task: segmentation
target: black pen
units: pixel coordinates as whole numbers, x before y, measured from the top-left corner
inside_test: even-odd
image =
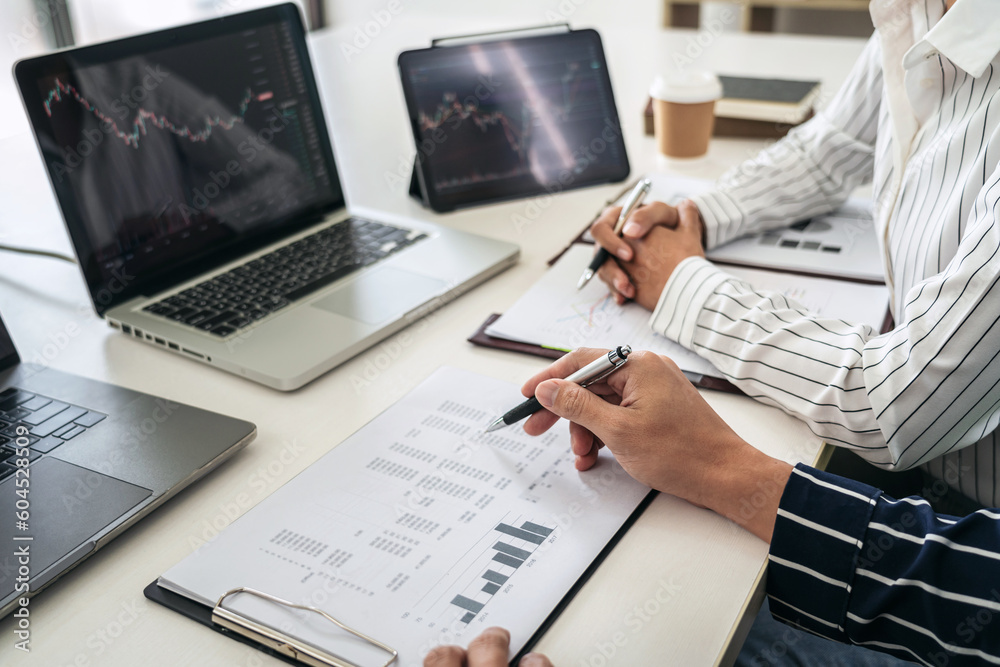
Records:
[[[620,235],[626,221],[633,211],[641,203],[651,186],[650,179],[642,179],[631,192],[624,203],[620,214],[613,231],[616,236]],[[583,273],[577,285],[578,291],[586,285],[600,268],[611,256],[608,250],[601,246],[588,267]]]
[[[582,387],[586,387],[603,379],[625,364],[632,350],[630,346],[626,345],[615,348],[564,379],[578,384]],[[531,397],[494,421],[486,428],[486,432],[490,432],[519,421],[543,409],[541,405],[535,397]]]

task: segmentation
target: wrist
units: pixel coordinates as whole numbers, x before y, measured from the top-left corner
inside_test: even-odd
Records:
[[[720,465],[712,467],[706,488],[712,490],[706,501],[706,506],[739,524],[766,542],[770,543],[779,504],[793,468],[790,464],[770,457],[740,439],[739,444],[728,449],[732,454]]]

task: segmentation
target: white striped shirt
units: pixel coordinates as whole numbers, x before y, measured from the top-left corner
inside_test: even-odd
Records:
[[[709,247],[764,228],[781,226],[838,207],[859,184],[873,182],[875,215],[896,329],[883,335],[864,325],[818,318],[780,295],[758,292],[701,258],[685,259],[671,275],[650,321],[653,328],[705,357],[747,394],[802,417],[826,441],[854,449],[872,463],[891,470],[925,465],[930,472],[986,506],[1000,506],[1000,459],[995,432],[1000,418],[1000,231],[997,216],[1000,188],[1000,7],[998,0],[959,0],[945,15],[943,0],[872,0],[871,13],[877,29],[844,86],[823,113],[722,178],[717,190],[694,198],[704,218]]]

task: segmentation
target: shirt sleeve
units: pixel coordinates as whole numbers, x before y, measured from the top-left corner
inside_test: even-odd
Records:
[[[875,141],[881,104],[882,72],[877,33],[871,38],[844,85],[826,108],[812,119],[790,132],[788,136],[725,174],[714,191],[693,197],[705,222],[705,239],[707,247],[711,248],[748,233],[781,226],[832,210],[844,202],[856,187],[870,181],[873,173]]]
[[[1000,226],[996,220],[1000,201],[1000,168],[987,179],[970,214],[966,232],[954,256],[942,272],[914,285],[904,296],[896,329],[880,335],[869,326],[820,317],[780,294],[758,291],[697,256],[682,261],[669,279],[651,319],[653,329],[697,352],[747,394],[801,417],[817,435],[834,444],[851,448],[871,463],[887,469],[908,469],[976,442],[997,428],[1000,417]]]
[[[794,469],[780,503],[769,555],[766,588],[774,618],[833,640],[862,645],[927,665],[1000,665],[1000,559],[1000,515],[993,510],[981,510],[961,519],[935,514],[925,499],[918,498],[890,499],[872,487],[799,465]]]

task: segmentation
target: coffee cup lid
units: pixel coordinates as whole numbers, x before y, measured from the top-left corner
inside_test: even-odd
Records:
[[[655,99],[679,103],[700,103],[716,100],[722,98],[722,86],[718,77],[710,72],[699,70],[690,70],[680,72],[667,76],[656,76],[650,90],[650,96]]]

